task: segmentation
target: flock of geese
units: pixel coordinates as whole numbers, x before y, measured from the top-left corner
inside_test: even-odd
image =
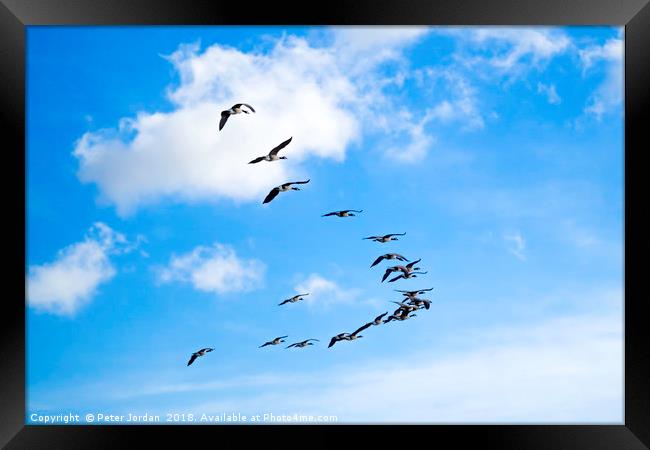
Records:
[[[351,333],[343,332],[332,337],[327,348],[331,348],[339,341],[353,341],[364,336],[359,333],[371,327],[386,324],[392,321],[404,321],[418,315],[413,312],[423,309],[429,310],[431,301],[420,297],[434,288],[414,290],[395,290],[404,297],[399,301],[391,301],[398,306],[389,316],[387,311],[377,316],[371,321],[366,323]],[[397,265],[386,268],[381,281],[382,283],[393,274],[400,273],[389,279],[389,284],[402,279],[410,279],[426,273],[416,266],[422,259],[410,261],[399,253],[387,253],[380,256],[371,264],[370,268],[375,267],[383,261],[392,261],[409,262],[405,265]],[[219,126],[219,131],[223,129],[230,116],[243,113],[247,114],[255,113],[255,108],[245,103],[237,103],[227,110],[222,111]],[[288,159],[284,156],[278,156],[279,152],[287,146],[292,141],[291,137],[274,148],[266,155],[255,158],[248,164],[256,164],[264,161],[270,162]],[[301,190],[294,185],[308,184],[310,179],[303,181],[288,182],[273,188],[263,200],[263,204],[270,203],[279,193],[294,190]],[[407,233],[393,233],[379,236],[370,236],[362,239],[384,244],[393,241],[399,240],[398,236],[403,236]],[[350,209],[326,213],[321,217],[353,217],[364,211]],[[320,339],[311,338],[292,343],[284,348],[302,348],[314,345]],[[192,354],[187,364],[188,367],[198,358],[214,350],[213,348],[203,348]],[[280,302],[278,306],[302,301],[309,293],[295,295]],[[260,348],[282,344],[288,336],[279,336],[259,346]]]

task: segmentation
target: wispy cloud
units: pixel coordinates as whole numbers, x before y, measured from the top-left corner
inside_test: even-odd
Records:
[[[538,82],[537,87],[537,92],[540,94],[546,95],[547,99],[550,104],[556,105],[561,103],[561,99],[556,90],[556,86],[553,84],[548,85]]]
[[[623,419],[622,399],[623,385],[623,344],[622,323],[620,313],[600,316],[584,315],[559,317],[524,326],[474,331],[469,337],[476,345],[447,355],[432,351],[405,352],[390,361],[368,360],[355,364],[354,376],[350,376],[349,367],[335,367],[324,373],[320,372],[285,375],[260,375],[243,379],[240,386],[218,383],[157,387],[156,392],[183,392],[189,390],[225,392],[218,401],[204,401],[182,408],[197,413],[208,411],[233,411],[337,415],[340,422],[357,423],[621,423]],[[255,385],[264,385],[265,389],[250,396],[245,393],[225,394],[239,387],[250,389]]]
[[[429,150],[435,142],[435,138],[425,130],[425,125],[428,120],[426,117],[418,122],[414,122],[410,113],[403,111],[396,116],[405,119],[401,126],[402,130],[400,144],[389,146],[385,152],[385,156],[395,161],[403,163],[415,163],[421,161],[427,154]]]
[[[256,289],[260,286],[264,278],[266,267],[260,260],[239,258],[233,248],[216,242],[213,246],[198,246],[188,253],[171,257],[168,265],[158,270],[158,280],[162,283],[179,282],[192,284],[193,288],[199,291],[221,294],[232,292],[244,292]]]
[[[458,38],[461,43],[465,43],[456,55],[458,61],[476,70],[480,71],[483,75],[517,77],[527,72],[531,69],[541,69],[553,58],[569,50],[572,46],[572,41],[564,31],[553,28],[540,27],[536,28],[510,27],[497,26],[493,27],[473,28],[469,30],[453,28],[442,32]]]
[[[520,232],[509,234],[504,235],[504,239],[508,245],[507,246],[508,251],[521,261],[526,261],[526,256],[525,252],[526,248],[526,242],[524,238]]]
[[[81,307],[92,299],[96,292],[99,285],[108,281],[114,277],[116,271],[110,260],[110,255],[125,254],[137,249],[144,239],[141,235],[133,242],[129,242],[124,235],[114,230],[104,223],[97,222],[90,229],[83,241],[71,245],[61,250],[55,261],[41,265],[31,265],[26,279],[26,288],[29,306],[38,309],[61,315],[72,315]]]
[[[594,67],[602,63],[605,64],[605,74],[604,79],[591,96],[583,111],[586,115],[595,117],[597,120],[601,120],[602,116],[621,104],[623,92],[623,62],[624,50],[623,39],[615,38],[609,40],[602,45],[594,45],[578,51],[583,69],[583,74],[589,73]]]
[[[479,107],[478,94],[476,88],[472,86],[468,79],[456,71],[447,69],[441,70],[429,69],[426,71],[431,81],[440,81],[442,85],[442,90],[451,93],[450,98],[442,101],[435,106],[426,110],[425,121],[438,121],[444,123],[460,123],[463,130],[476,130],[484,128],[484,119]]]

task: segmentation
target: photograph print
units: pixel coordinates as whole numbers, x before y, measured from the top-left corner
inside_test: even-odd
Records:
[[[26,27],[26,425],[429,424],[623,424],[623,211],[624,203],[623,28],[607,26],[331,26],[104,26]]]

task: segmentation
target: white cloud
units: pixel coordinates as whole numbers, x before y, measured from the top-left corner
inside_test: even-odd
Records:
[[[401,51],[407,46],[415,43],[430,31],[430,27],[416,26],[410,26],[406,27],[398,26],[371,27],[355,26],[339,26],[330,28],[334,38],[333,47],[342,63],[358,74],[366,74],[368,70],[379,64],[392,60],[402,61]]]
[[[116,205],[119,215],[129,215],[141,206],[155,203],[164,198],[193,202],[225,199],[237,202],[261,200],[270,188],[295,177],[305,175],[304,160],[313,157],[344,161],[347,148],[361,137],[361,127],[374,124],[374,116],[388,103],[382,91],[386,83],[399,82],[399,75],[390,80],[372,72],[376,65],[399,57],[400,49],[414,41],[427,30],[422,28],[381,30],[358,28],[332,28],[330,46],[316,47],[303,38],[286,36],[278,40],[270,51],[245,53],[237,49],[216,44],[201,51],[197,44],[182,46],[168,58],[180,76],[180,85],[168,88],[168,97],[175,107],[171,112],[140,112],[134,117],[121,120],[118,128],[85,133],[77,142],[74,153],[79,162],[78,176],[82,182],[98,184],[102,201]],[[265,153],[291,135],[294,139],[284,153],[289,159],[279,164],[247,165],[248,160]],[[222,131],[218,131],[220,112],[238,101],[252,104],[258,113],[232,117]]]
[[[216,243],[211,246],[198,246],[188,253],[177,256],[172,256],[168,265],[158,271],[158,279],[162,284],[177,281],[192,284],[193,288],[200,291],[221,294],[233,292],[244,292],[253,290],[259,287],[263,280],[266,268],[262,262],[255,259],[243,259],[238,257],[234,249],[226,245]]]
[[[596,45],[580,50],[579,54],[583,69],[583,73],[587,73],[600,63],[605,63],[605,75],[604,79],[591,96],[587,104],[584,109],[584,113],[588,115],[593,115],[599,121],[604,114],[621,104],[623,95],[623,67],[624,45],[623,40],[615,38],[607,41],[602,46]]]
[[[484,128],[485,124],[484,119],[479,107],[476,90],[465,77],[453,70],[436,68],[427,68],[418,72],[419,83],[424,86],[425,81],[432,83],[433,89],[450,93],[449,97],[441,101],[434,106],[426,109],[420,118],[410,111],[404,108],[395,111],[385,118],[387,124],[392,129],[388,132],[399,135],[398,143],[388,147],[385,153],[387,157],[401,163],[416,163],[422,160],[434,146],[438,139],[425,129],[430,123],[449,124],[460,124],[460,131],[474,131]]]
[[[525,240],[519,231],[512,234],[508,234],[504,236],[504,240],[508,243],[508,251],[520,260],[525,262],[526,258],[525,252],[526,246]]]
[[[442,70],[428,69],[427,74],[433,80],[441,80],[443,83],[444,91],[453,93],[449,100],[443,100],[435,106],[427,110],[425,117],[425,122],[434,121],[438,121],[444,123],[461,123],[463,130],[475,130],[484,128],[484,120],[479,108],[476,90],[468,81],[467,79],[456,72],[449,70]]]
[[[561,98],[557,93],[556,88],[554,84],[546,85],[538,81],[537,89],[537,93],[546,95],[548,102],[552,104],[556,105],[561,103]]]
[[[311,294],[303,299],[307,304],[314,305],[328,306],[332,304],[350,302],[359,296],[359,290],[350,288],[346,289],[339,286],[336,282],[329,280],[319,274],[313,273],[296,285],[294,289],[296,293],[307,293]]]
[[[584,315],[560,317],[522,326],[470,332],[466,339],[474,343],[470,348],[457,350],[452,354],[440,354],[438,350],[403,352],[399,358],[391,357],[389,362],[380,360],[360,361],[355,365],[354,376],[350,376],[348,368],[336,367],[326,372],[261,375],[255,376],[266,389],[253,395],[226,393],[239,387],[250,388],[253,378],[245,378],[240,385],[163,386],[170,392],[192,390],[204,392],[221,391],[220,400],[203,402],[187,407],[187,411],[245,411],[251,413],[337,415],[340,422],[355,423],[623,423],[623,337],[621,311],[600,316]]]
[[[475,28],[456,35],[466,37],[473,46],[478,46],[479,50],[487,51],[488,55],[476,57],[471,61],[476,64],[482,64],[486,63],[502,74],[513,74],[522,73],[533,67],[539,68],[551,59],[571,48],[572,42],[563,31],[551,28],[500,27]]]
[[[104,223],[98,222],[93,225],[83,241],[73,244],[61,250],[55,262],[30,266],[26,281],[26,288],[29,306],[56,314],[65,315],[71,315],[91,299],[96,292],[99,285],[113,278],[116,272],[109,258],[113,254],[121,254],[128,253],[137,248],[142,238],[134,243],[130,243],[123,234],[116,232]]]
[[[400,144],[388,147],[385,153],[387,157],[401,163],[415,163],[422,160],[427,154],[429,149],[435,143],[435,138],[426,132],[424,128],[428,119],[426,116],[419,122],[412,122],[411,115],[407,112],[402,112],[397,116],[405,119],[400,126],[402,130],[402,135],[406,134],[406,138],[400,140]]]
[[[398,353],[359,350],[352,377],[349,364],[334,364],[317,370],[310,365],[291,371],[238,371],[239,375],[218,381],[179,379],[176,375],[166,376],[163,371],[156,382],[137,387],[146,377],[136,373],[131,382],[115,384],[114,380],[88,385],[81,389],[75,385],[74,392],[92,393],[111,391],[111,398],[122,400],[116,410],[126,407],[133,413],[133,405],[144,404],[138,397],[147,397],[148,412],[163,411],[171,406],[178,412],[201,414],[207,411],[250,414],[335,414],[342,423],[611,423],[621,424],[623,420],[623,293],[620,287],[592,286],[589,290],[565,295],[558,292],[520,303],[533,305],[550,300],[583,312],[551,317],[529,311],[519,320],[485,328],[468,323],[432,340],[415,338]],[[77,398],[65,390],[49,390],[40,397],[58,404],[55,396],[65,396],[67,403]],[[373,339],[379,339],[390,330],[379,328],[373,331]],[[323,345],[312,350],[328,355],[333,354]],[[370,345],[365,339],[353,347]]]
[[[579,51],[579,55],[583,66],[583,70],[587,70],[600,61],[622,61],[623,57],[623,39],[608,39],[603,45],[593,45]]]
[[[311,47],[301,38],[281,39],[269,54],[244,53],[231,48],[214,45],[201,52],[196,45],[183,47],[169,57],[180,76],[180,85],[170,90],[168,96],[175,106],[172,112],[141,112],[134,118],[121,121],[119,129],[85,133],[77,143],[74,154],[79,160],[79,179],[99,185],[103,200],[115,204],[121,215],[132,213],[138,206],[156,202],[165,197],[189,201],[212,201],[216,198],[244,201],[260,200],[272,187],[302,174],[301,161],[311,156],[343,160],[347,146],[359,136],[359,122],[347,105],[355,96],[355,88],[338,67],[332,53]],[[248,161],[266,152],[292,135],[294,140],[284,152],[289,159],[281,164],[247,165]],[[220,112],[238,101],[253,104],[258,113],[232,117],[222,131],[218,131]]]

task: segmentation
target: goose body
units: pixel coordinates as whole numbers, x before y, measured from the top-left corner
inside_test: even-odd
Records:
[[[279,304],[277,305],[281,306],[288,303],[294,303],[303,300],[303,297],[309,295],[309,293],[304,293],[306,294],[299,294],[287,299],[286,299]]]
[[[408,314],[418,309],[419,309],[419,307],[414,305],[409,305],[399,302],[392,302],[399,305],[399,308],[392,314],[395,315],[399,315]]]
[[[283,159],[288,159],[284,156],[278,156],[279,151],[288,145],[292,141],[292,137],[289,138],[271,150],[267,155],[259,157],[249,162],[249,164],[254,164],[258,163],[262,161],[275,161]]]
[[[264,199],[263,204],[269,203],[281,192],[285,192],[291,190],[299,190],[301,189],[292,185],[297,184],[304,184],[309,183],[309,179],[305,181],[289,182],[285,183],[272,189],[269,193]]]
[[[285,342],[284,339],[285,338],[289,336],[280,336],[282,337],[277,337],[274,339],[265,343],[259,347],[257,348],[260,348],[271,345],[273,346]]]
[[[364,337],[358,333],[364,330],[371,326],[372,326],[372,322],[370,322],[365,324],[352,333],[348,335],[345,339],[351,341],[355,340],[362,337]]]
[[[333,345],[342,340],[346,340],[348,333],[341,333],[331,338],[328,348],[331,348]]]
[[[403,256],[399,254],[395,253],[389,253],[382,255],[377,258],[370,267],[373,267],[381,262],[381,261],[386,260],[392,260],[407,261],[407,259]]]
[[[421,269],[418,267],[414,267],[417,263],[421,261],[421,259],[416,260],[410,263],[405,266],[400,265],[387,268],[381,282],[385,281],[388,276],[392,273],[400,270],[403,274],[407,275],[415,271]]]
[[[253,107],[247,104],[243,103],[239,103],[234,105],[229,109],[221,112],[221,117],[219,125],[219,130],[221,131],[225,125],[229,117],[232,115],[243,113],[249,114],[249,111],[248,111],[242,107],[248,108],[251,112],[256,113]]]
[[[399,239],[394,236],[402,236],[406,234],[407,233],[396,233],[394,234],[389,234],[381,236],[372,236],[364,238],[362,239],[367,240],[372,240],[376,242],[385,243],[391,241],[395,241]]]
[[[404,266],[394,266],[386,269],[384,274],[382,278],[382,282],[384,282],[392,273],[397,271],[401,271],[406,274],[406,270]]]
[[[344,340],[348,341],[352,341],[362,337],[359,333],[374,324],[371,322],[365,324],[352,333],[341,333],[333,337],[330,341],[328,348],[332,347],[335,343]]]
[[[416,290],[412,291],[400,290],[396,290],[394,291],[399,292],[403,295],[409,298],[416,298],[418,294],[419,295],[422,295],[429,291],[433,290],[433,286],[432,288]]]
[[[384,320],[384,323],[388,323],[394,320],[401,321],[403,321],[413,317],[416,317],[418,315],[414,314],[403,313],[401,314],[394,314],[388,317],[388,319]]]
[[[308,339],[303,341],[295,343],[294,343],[284,348],[293,348],[291,347],[299,348],[303,348],[309,345],[314,345],[313,342],[309,342],[312,341],[320,341],[317,339]]]
[[[203,356],[209,352],[213,351],[215,349],[211,348],[203,348],[198,351],[193,353],[190,358],[187,364],[187,366],[189,366],[199,357]]]
[[[408,301],[419,308],[423,307],[428,310],[430,307],[431,302],[427,299],[421,299],[416,297],[414,298],[409,298]]]
[[[388,312],[386,312],[378,316],[373,320],[372,325],[377,326],[381,324],[382,322],[382,318],[388,314]]]
[[[418,274],[425,274],[429,272],[424,271],[426,272],[408,272],[402,273],[399,275],[389,280],[388,282],[394,282],[400,279],[405,279],[416,278]]]
[[[359,213],[363,211],[364,210],[342,210],[340,211],[336,211],[325,214],[322,215],[322,217],[334,216],[341,217],[353,217],[356,215],[351,213],[354,212]]]

